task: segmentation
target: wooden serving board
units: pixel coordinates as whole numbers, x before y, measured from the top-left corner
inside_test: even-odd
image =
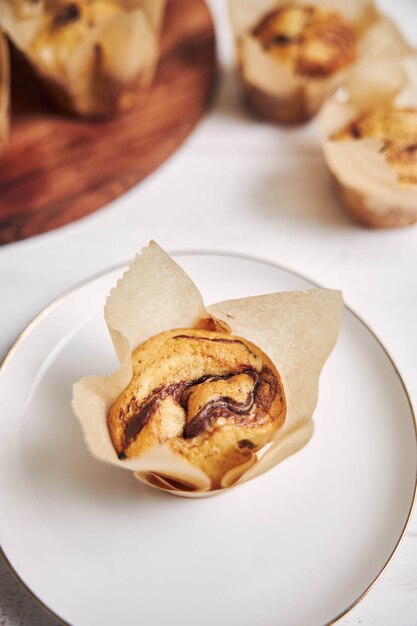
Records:
[[[113,121],[91,123],[65,116],[55,110],[41,91],[39,84],[22,58],[13,59],[11,146],[0,162],[0,243],[6,243],[29,237],[72,222],[100,208],[136,184],[166,160],[184,140],[205,112],[212,94],[215,75],[215,37],[212,19],[204,0],[168,0],[161,42],[161,57],[152,91],[146,103]]]

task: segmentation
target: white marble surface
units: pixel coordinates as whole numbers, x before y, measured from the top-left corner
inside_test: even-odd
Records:
[[[346,302],[368,322],[392,354],[417,406],[417,330],[417,227],[402,230],[379,232],[362,229],[352,223],[333,194],[319,148],[315,123],[299,130],[282,130],[251,120],[240,107],[231,69],[231,45],[223,0],[211,0],[218,28],[222,75],[216,102],[210,114],[173,158],[140,185],[96,214],[72,225],[33,239],[4,247],[0,251],[1,323],[0,356],[4,355],[18,334],[37,312],[62,292],[90,275],[129,258],[152,237],[169,250],[192,249],[230,250],[260,256],[298,271],[326,286],[343,289]],[[407,534],[389,568],[364,600],[339,622],[343,626],[357,624],[392,626],[417,626],[417,516],[415,512]],[[43,611],[12,576],[4,564],[0,562],[0,626],[52,626],[58,623]],[[379,4],[395,18],[411,42],[417,45],[417,2],[413,0],[383,1]]]

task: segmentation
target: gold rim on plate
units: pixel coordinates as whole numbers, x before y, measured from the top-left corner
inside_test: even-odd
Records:
[[[127,267],[128,263],[121,263],[93,275],[64,292],[49,304],[29,323],[9,349],[0,367],[0,375],[4,372],[9,362],[21,344],[40,322],[72,294],[82,287],[114,271]],[[384,573],[395,555],[405,535],[408,528],[417,497],[417,467],[416,473],[413,496],[404,526],[390,556],[377,575],[359,597],[330,621],[322,626],[332,626],[359,604],[362,600],[373,588]],[[262,258],[245,254],[212,250],[176,250],[168,253],[172,256],[198,256],[203,255],[228,257],[252,261],[282,270],[309,282],[316,287],[323,287],[308,277],[282,265]],[[393,359],[377,335],[358,314],[345,304],[344,308],[350,312],[368,331],[374,338],[389,360],[400,382],[406,398],[412,418],[414,430],[416,448],[417,452],[417,422],[410,396],[402,377]],[[0,545],[0,554],[11,573],[37,603],[43,609],[51,616],[65,626],[73,626],[47,606],[30,588],[19,575]]]

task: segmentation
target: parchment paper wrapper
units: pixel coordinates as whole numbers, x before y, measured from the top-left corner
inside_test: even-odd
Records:
[[[195,497],[217,493],[260,475],[303,447],[311,437],[313,430],[312,416],[317,400],[319,375],[323,365],[334,345],[338,334],[342,308],[341,292],[317,289],[306,292],[286,292],[222,302],[205,308],[200,292],[184,271],[156,243],[152,242],[136,258],[110,295],[105,306],[105,317],[120,364],[120,370],[111,376],[82,378],[74,387],[73,408],[82,425],[87,443],[93,455],[102,460],[135,472],[135,476],[143,482],[180,496]],[[231,332],[252,342],[262,349],[276,365],[283,383],[287,405],[286,421],[270,444],[256,454],[252,452],[247,462],[227,473],[221,481],[222,489],[210,491],[210,481],[204,472],[173,452],[167,444],[160,445],[140,457],[123,460],[119,460],[111,442],[107,426],[107,413],[110,406],[130,382],[132,375],[131,354],[134,349],[150,337],[169,329],[193,327],[201,320],[211,316],[229,324]]]
[[[288,4],[288,0],[229,0],[232,25],[236,42],[236,51],[244,98],[250,108],[263,118],[282,123],[296,123],[305,122],[315,115],[325,100],[343,83],[351,69],[367,55],[373,47],[381,45],[380,34],[373,31],[381,21],[399,37],[399,31],[388,19],[377,11],[372,0],[295,0],[290,4],[324,7],[338,12],[353,29],[357,36],[357,57],[355,61],[325,78],[308,77],[296,74],[289,68],[272,59],[257,40],[251,33],[252,29],[270,12],[284,5]],[[388,35],[386,30],[382,36]]]
[[[0,158],[7,146],[9,135],[9,122],[10,114],[9,110],[10,104],[10,72],[8,47],[7,43],[1,31],[0,32]]]
[[[115,14],[101,24],[86,28],[80,41],[69,49],[63,43],[63,37],[54,36],[54,44],[41,46],[39,43],[51,13],[55,15],[58,9],[70,5],[82,5],[94,4],[98,0],[80,0],[70,3],[63,0],[41,0],[37,3],[23,0],[0,0],[0,23],[9,37],[27,58],[40,78],[51,96],[61,108],[89,118],[109,117],[129,108],[135,103],[145,99],[149,91],[158,59],[159,36],[165,7],[165,0],[110,0],[117,8]]]
[[[411,107],[417,109],[417,55],[397,56],[392,48],[389,54],[376,58],[371,58],[365,63],[361,64],[351,76],[347,85],[347,99],[343,101],[336,97],[328,101],[323,108],[320,115],[320,122],[322,145],[326,162],[335,182],[339,194],[348,209],[359,222],[368,226],[381,228],[406,226],[417,222],[417,186],[401,184],[398,180],[395,172],[386,160],[381,148],[383,142],[369,138],[335,141],[330,138],[365,111],[380,105],[389,104],[399,108]]]

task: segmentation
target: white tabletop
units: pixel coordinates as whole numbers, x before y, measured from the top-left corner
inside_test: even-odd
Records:
[[[29,240],[3,247],[0,252],[1,318],[0,353],[2,357],[19,333],[37,312],[62,292],[90,275],[131,258],[152,237],[168,250],[197,249],[226,250],[254,255],[277,262],[302,273],[325,286],[342,289],[347,303],[362,316],[381,339],[395,360],[417,407],[417,227],[381,232],[360,228],[351,221],[334,195],[320,151],[315,123],[300,129],[280,129],[253,120],[241,109],[232,70],[232,50],[224,0],[211,0],[216,20],[222,69],[219,91],[212,111],[178,152],[149,178],[104,209],[72,225]],[[386,572],[363,601],[340,621],[341,625],[415,626],[417,622],[417,512],[396,556]],[[0,624],[7,626],[51,626],[57,623],[38,606],[0,562]],[[380,1],[379,5],[394,17],[411,43],[417,44],[417,3],[413,0]]]

